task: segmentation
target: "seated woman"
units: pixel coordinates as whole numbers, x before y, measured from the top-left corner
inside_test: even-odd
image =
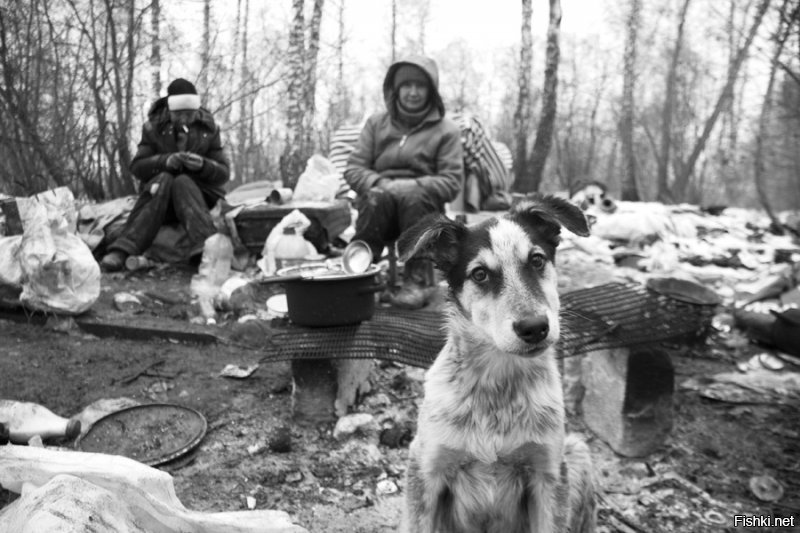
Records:
[[[356,205],[358,216],[354,238],[364,240],[370,245],[375,261],[379,259],[385,246],[392,245],[399,235],[425,215],[443,211],[445,203],[452,201],[459,194],[463,179],[463,158],[459,127],[445,116],[445,110],[438,88],[438,70],[434,60],[421,56],[414,56],[392,63],[383,81],[383,94],[387,111],[370,116],[361,132],[358,143],[347,164],[345,179],[357,194]],[[403,288],[389,299],[400,307],[415,308],[425,305],[429,291],[424,290],[432,285],[432,261],[427,258],[413,258],[405,266]]]

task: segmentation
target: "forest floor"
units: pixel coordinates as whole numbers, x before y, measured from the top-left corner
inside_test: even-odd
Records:
[[[300,423],[293,418],[291,363],[262,363],[251,376],[238,380],[219,375],[227,364],[247,366],[259,362],[263,354],[258,348],[228,343],[205,345],[173,339],[132,340],[99,337],[86,333],[67,320],[51,319],[44,324],[7,314],[0,324],[0,397],[41,403],[62,416],[72,416],[99,399],[126,397],[141,403],[164,402],[184,405],[203,413],[209,425],[204,440],[190,455],[162,467],[174,477],[177,495],[187,508],[202,511],[227,511],[251,508],[284,510],[311,532],[395,532],[400,519],[403,498],[407,439],[398,446],[333,438],[333,423],[318,424]],[[757,401],[745,404],[711,400],[680,385],[687,380],[734,369],[735,363],[763,350],[753,345],[723,346],[714,337],[700,348],[669,347],[675,371],[674,427],[662,447],[643,459],[620,458],[576,417],[569,418],[569,428],[580,433],[591,446],[599,488],[599,531],[647,532],[796,531],[800,528],[734,528],[734,515],[793,517],[800,524],[800,407],[796,401]],[[189,270],[171,267],[139,273],[104,275],[103,292],[92,313],[133,323],[156,322],[188,328],[192,312],[188,297]],[[371,371],[372,392],[360,398],[353,411],[413,421],[422,392],[422,369],[381,361]],[[784,497],[770,503],[758,500],[748,485],[753,477],[767,474],[778,480],[784,488]],[[152,296],[141,309],[121,311],[114,307],[113,295],[122,292],[141,291]],[[0,506],[14,499],[14,494],[0,492]],[[210,329],[229,329],[236,323],[223,321]]]

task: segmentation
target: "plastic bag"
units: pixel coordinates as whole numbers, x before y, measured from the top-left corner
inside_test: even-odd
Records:
[[[101,277],[100,268],[87,244],[74,233],[74,228],[68,221],[69,214],[59,213],[53,203],[41,202],[33,197],[26,207],[24,219],[24,230],[19,251],[19,260],[23,274],[20,300],[32,309],[68,314],[79,314],[89,309],[99,297]],[[47,196],[45,192],[38,197]]]
[[[334,200],[339,189],[342,184],[342,176],[333,164],[327,159],[321,155],[315,154],[308,161],[305,169],[303,173],[299,178],[293,193],[293,201],[318,201],[325,202]]]
[[[77,231],[78,210],[76,209],[74,196],[68,187],[59,187],[25,198],[16,199],[24,230],[31,222],[31,218],[38,217],[39,208],[43,206],[48,223],[53,231],[73,233]]]
[[[0,284],[11,286],[17,289],[21,288],[22,280],[23,275],[19,259],[19,253],[22,240],[22,235],[15,235],[11,236],[0,237]]]
[[[276,265],[274,251],[278,240],[282,237],[284,228],[288,226],[294,226],[297,234],[303,235],[312,222],[299,210],[295,209],[280,220],[277,224],[270,232],[265,242],[262,252],[262,257],[258,260],[257,265],[264,274],[269,275],[273,275],[276,270]],[[316,248],[308,241],[308,255],[317,253]]]

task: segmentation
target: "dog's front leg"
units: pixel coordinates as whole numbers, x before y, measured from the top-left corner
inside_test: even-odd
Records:
[[[437,506],[439,499],[431,494],[430,488],[420,470],[418,459],[412,455],[409,460],[406,482],[406,502],[401,533],[436,533],[436,525],[435,521],[438,511]]]
[[[529,489],[528,502],[528,513],[530,520],[530,533],[557,533],[562,529],[557,527],[556,504],[556,477],[549,473],[540,473],[538,472],[533,475]]]

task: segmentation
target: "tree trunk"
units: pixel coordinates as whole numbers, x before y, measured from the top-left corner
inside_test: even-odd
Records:
[[[161,79],[160,75],[161,71],[160,32],[160,19],[161,13],[160,4],[160,0],[152,0],[151,9],[151,28],[152,34],[150,63],[152,82],[152,93],[157,98],[161,93]]]
[[[518,83],[519,89],[517,105],[513,119],[515,152],[514,163],[515,183],[514,188],[521,192],[530,192],[524,188],[532,181],[528,169],[528,137],[531,127],[531,97],[530,93],[531,83],[532,55],[532,36],[531,32],[532,4],[531,0],[522,0],[522,15],[520,61],[518,73]]]
[[[294,188],[304,168],[306,162],[313,152],[314,119],[316,88],[316,69],[319,44],[320,29],[324,0],[314,0],[312,16],[308,29],[308,42],[306,46],[305,37],[306,27],[304,13],[304,0],[293,0],[293,19],[289,39],[289,80],[287,94],[287,132],[286,145],[280,161],[282,178],[284,186]]]
[[[530,182],[522,186],[526,192],[538,191],[542,182],[545,165],[552,145],[553,133],[557,109],[557,95],[558,69],[560,57],[559,34],[562,14],[560,0],[550,0],[549,22],[547,36],[546,60],[542,104],[542,112],[539,122],[531,156],[530,169]]]
[[[210,29],[211,23],[210,19],[211,7],[211,0],[203,0],[203,27],[201,49],[201,62],[200,77],[199,81],[203,91],[208,95],[208,86],[210,63],[210,56],[211,44]]]
[[[137,51],[136,46],[136,31],[137,25],[136,18],[135,3],[131,1],[128,7],[128,33],[126,37],[127,55],[126,70],[118,82],[120,95],[123,100],[122,113],[118,113],[117,135],[120,165],[123,179],[123,190],[125,194],[135,193],[137,181],[130,170],[132,158],[130,133],[133,114],[134,80]]]
[[[729,70],[725,84],[718,98],[712,113],[706,121],[702,132],[695,144],[686,162],[682,165],[672,190],[672,196],[678,199],[682,199],[697,162],[716,123],[727,101],[732,97],[734,84],[737,78],[739,70],[757,33],[771,0],[762,0],[756,11],[753,22],[745,42],[738,51]]]
[[[241,183],[245,183],[246,171],[249,165],[248,150],[249,137],[248,134],[248,108],[246,95],[250,84],[248,64],[248,40],[249,0],[244,0],[244,4],[241,19],[241,53],[240,74],[241,86],[243,95],[239,102],[238,131],[237,146],[238,144],[238,162],[235,166],[234,178]]]
[[[789,0],[784,0],[783,6],[780,11],[781,15],[778,29],[775,33],[775,46],[772,54],[768,82],[758,122],[758,133],[756,137],[756,148],[754,158],[754,180],[759,201],[776,228],[780,227],[780,223],[772,208],[766,189],[764,173],[764,140],[768,133],[768,121],[772,107],[772,96],[779,61],[787,39],[791,31],[791,24],[783,24],[786,20],[783,15]]]
[[[620,125],[620,135],[621,141],[623,174],[621,195],[621,199],[625,201],[638,201],[639,197],[636,179],[636,166],[634,144],[634,127],[636,67],[638,33],[640,22],[641,0],[631,0],[629,17],[627,23],[627,36],[624,55],[624,71],[622,109],[622,115]]]
[[[397,0],[392,0],[391,7],[391,23],[390,34],[391,56],[391,63],[394,63],[396,60],[396,45],[397,23]]]
[[[312,15],[308,32],[308,43],[304,60],[304,74],[305,80],[303,86],[304,93],[303,118],[303,141],[301,153],[301,160],[304,166],[306,160],[315,152],[315,130],[314,123],[316,111],[316,102],[317,64],[320,41],[320,28],[324,3],[324,0],[314,0]]]
[[[674,111],[676,94],[676,84],[677,70],[682,49],[685,23],[689,6],[691,0],[685,0],[680,13],[674,48],[666,79],[665,99],[662,111],[662,120],[660,152],[657,156],[657,200],[664,202],[669,202],[673,201],[669,193],[669,167],[672,137],[672,118]]]
[[[420,0],[420,4],[417,7],[416,11],[418,16],[418,54],[425,54],[426,46],[427,29],[430,16],[430,0]]]

